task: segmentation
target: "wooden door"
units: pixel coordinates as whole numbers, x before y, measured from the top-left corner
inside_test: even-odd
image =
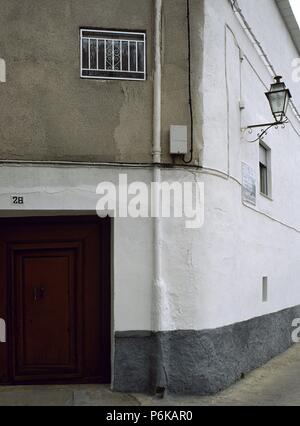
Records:
[[[32,383],[36,382],[57,383],[75,383],[97,382],[106,383],[110,381],[110,288],[109,284],[110,256],[109,220],[104,219],[78,218],[58,218],[60,219],[40,218],[36,219],[0,220],[0,258],[3,269],[2,278],[4,282],[0,291],[7,301],[4,307],[2,303],[3,317],[7,322],[7,344],[0,346],[0,357],[4,362],[4,367],[0,368],[3,383]]]

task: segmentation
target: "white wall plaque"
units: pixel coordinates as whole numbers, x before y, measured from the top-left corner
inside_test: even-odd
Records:
[[[256,174],[254,169],[247,164],[246,163],[242,163],[242,197],[243,201],[249,203],[253,205],[256,205]]]

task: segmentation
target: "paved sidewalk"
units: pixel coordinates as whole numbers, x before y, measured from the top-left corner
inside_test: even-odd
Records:
[[[103,405],[114,406],[161,405],[174,406],[187,405],[191,406],[220,405],[300,405],[300,344],[293,346],[290,350],[274,359],[263,367],[252,372],[241,381],[215,396],[210,397],[176,396],[166,395],[165,399],[158,399],[150,395],[117,393],[111,392],[108,386],[96,385],[52,386],[0,387],[0,406],[7,405],[15,406],[20,405],[32,406],[45,405],[56,405],[77,406],[88,405],[99,406]]]
[[[166,405],[170,405],[223,406],[238,406],[243,405],[252,406],[268,406],[295,405],[300,406],[300,344],[297,344],[283,354],[275,358],[264,366],[252,372],[243,379],[224,391],[214,396],[208,397],[174,397],[170,396],[165,400]],[[153,398],[145,396],[141,397],[137,397],[143,405],[154,404]]]

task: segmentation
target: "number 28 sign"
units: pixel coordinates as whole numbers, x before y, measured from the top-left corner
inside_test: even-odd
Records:
[[[11,203],[14,205],[23,206],[24,204],[24,196],[14,195],[12,195],[11,198]]]

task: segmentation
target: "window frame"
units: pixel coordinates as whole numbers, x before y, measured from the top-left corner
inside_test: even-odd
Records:
[[[104,29],[88,27],[81,27],[79,33],[80,64],[80,78],[84,79],[105,80],[135,81],[147,81],[147,32],[142,30],[128,30]],[[122,73],[128,73],[128,77],[118,77],[117,75],[118,71],[114,70],[93,70],[100,72],[110,71],[112,73],[116,73],[116,76],[103,76],[99,75],[95,76],[91,75],[84,75],[83,72],[85,69],[83,65],[83,39],[85,38],[83,35],[84,32],[98,33],[103,34],[113,34],[124,35],[124,37],[131,37],[138,36],[144,38],[141,40],[131,40],[136,43],[142,42],[144,46],[144,53],[143,57],[144,65],[144,71],[132,71],[122,70],[118,72]],[[136,74],[139,73],[144,77],[140,78],[131,77],[132,74]],[[126,41],[128,40],[124,40],[116,38],[115,40]],[[92,71],[92,69],[86,69],[87,71]],[[113,38],[109,38],[109,40],[114,40]],[[138,54],[136,52],[136,59]]]
[[[272,187],[271,164],[271,150],[266,144],[261,141],[259,143],[259,178],[260,194],[265,197],[271,199],[272,195]],[[264,151],[264,160],[262,159],[261,150],[262,148]],[[266,191],[263,190],[265,189]]]
[[[269,196],[268,185],[268,170],[267,166],[260,162],[259,164],[260,170],[260,193],[266,196]]]
[[[263,276],[265,277],[262,277],[262,301],[263,303],[267,303],[269,300],[269,280],[267,276]]]

